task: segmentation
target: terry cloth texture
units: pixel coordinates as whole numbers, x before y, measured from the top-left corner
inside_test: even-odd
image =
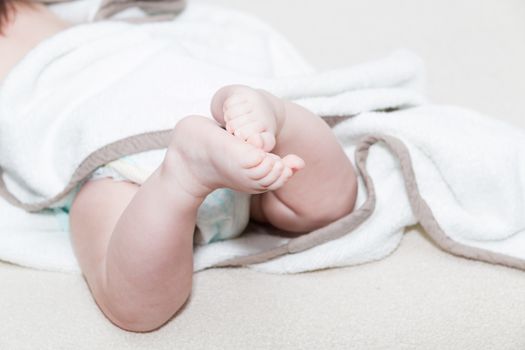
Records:
[[[98,167],[127,155],[167,147],[173,125],[188,113],[208,115],[211,96],[221,86],[232,83],[242,83],[266,89],[280,97],[293,100],[323,117],[338,116],[346,118],[332,129],[360,174],[356,211],[346,217],[304,236],[288,239],[268,234],[275,233],[266,227],[250,224],[241,237],[198,247],[195,251],[195,271],[214,266],[245,265],[266,272],[289,273],[356,264],[383,258],[396,248],[406,227],[419,222],[443,249],[453,254],[524,269],[525,187],[522,168],[525,145],[524,133],[506,124],[464,109],[429,104],[420,93],[423,72],[420,59],[408,52],[397,52],[383,59],[333,71],[319,73],[309,66],[281,36],[259,21],[239,13],[208,6],[191,5],[175,21],[137,26],[121,23],[91,24],[72,28],[43,43],[12,71],[0,92],[0,164],[3,168],[1,193],[11,204],[5,221],[16,231],[23,216],[25,225],[40,229],[36,220],[48,222],[49,214],[41,211],[52,208]],[[60,239],[54,245],[49,242],[62,234],[49,229],[47,245],[54,248],[53,255],[42,252],[42,234],[35,240],[6,239],[0,246],[3,259],[34,267],[78,271],[68,242]],[[24,249],[13,249],[16,244],[22,245]]]

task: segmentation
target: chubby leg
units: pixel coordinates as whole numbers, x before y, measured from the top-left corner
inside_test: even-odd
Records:
[[[290,179],[293,173],[280,157],[266,152],[231,136],[211,119],[192,115],[179,122],[173,132],[172,140],[163,162],[142,186],[107,179],[91,181],[84,185],[76,197],[70,212],[72,241],[76,255],[95,300],[105,315],[114,323],[123,329],[140,332],[154,330],[170,319],[182,306],[190,294],[193,270],[193,237],[197,210],[207,194],[219,187],[226,187],[255,194],[277,189]]]
[[[304,233],[323,226],[351,212],[354,206],[357,193],[357,184],[355,172],[352,165],[328,125],[319,117],[297,104],[280,99],[263,90],[259,90],[240,85],[232,85],[221,88],[216,94],[212,102],[212,113],[216,120],[235,136],[249,143],[280,156],[292,154],[297,156],[295,165],[301,168],[306,166],[284,186],[278,189],[252,197],[252,218],[259,221],[268,222],[277,227],[291,232]],[[304,160],[304,164],[299,164],[298,159]]]
[[[72,241],[77,258],[92,294],[103,313],[115,324],[124,329],[137,332],[150,331],[162,325],[183,305],[190,293],[193,273],[192,258],[194,223],[199,200],[187,195],[170,178],[165,170],[160,168],[141,186],[126,182],[118,182],[108,179],[91,181],[84,185],[73,203],[70,214]]]

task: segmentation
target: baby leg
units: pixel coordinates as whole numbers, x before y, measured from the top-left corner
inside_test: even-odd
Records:
[[[75,253],[92,294],[103,313],[116,325],[130,331],[150,331],[162,325],[183,305],[190,293],[193,269],[192,262],[193,235],[196,212],[200,201],[186,194],[170,178],[165,169],[159,168],[142,186],[105,179],[90,181],[83,186],[75,199],[70,212],[70,225]]]
[[[234,135],[254,145],[281,156],[293,154],[304,160],[306,166],[284,186],[274,191],[252,196],[251,215],[255,220],[266,222],[287,231],[302,233],[321,227],[351,212],[354,206],[357,192],[356,176],[352,165],[335,136],[327,125],[321,118],[297,104],[282,100],[265,91],[252,89],[246,86],[232,85],[219,89],[212,102],[212,112],[216,120]]]
[[[76,197],[70,212],[72,241],[77,258],[94,297],[104,314],[114,323],[124,329],[134,331],[150,331],[159,327],[171,318],[184,303],[190,294],[193,269],[193,237],[197,210],[207,194],[218,187],[226,187],[250,193],[261,193],[270,189],[279,189],[291,176],[292,170],[285,166],[281,158],[265,152],[230,135],[209,118],[193,116],[180,121],[174,129],[172,139],[163,162],[142,186],[104,179],[86,183]]]

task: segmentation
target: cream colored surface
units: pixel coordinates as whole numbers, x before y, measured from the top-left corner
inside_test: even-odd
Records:
[[[386,260],[361,266],[289,276],[267,275],[244,269],[209,270],[196,275],[192,297],[179,316],[157,332],[143,335],[124,332],[109,324],[93,302],[82,277],[30,270],[4,264],[0,265],[0,349],[246,349],[296,349],[300,348],[365,349],[525,349],[525,272],[455,258],[438,250],[418,231],[410,229],[400,248]],[[525,4],[521,0],[445,1],[327,0],[322,2],[311,0],[212,0],[252,12],[269,22],[286,35],[318,67],[327,69],[381,56],[396,47],[407,47],[421,54],[428,64],[430,96],[437,102],[467,106],[525,127],[523,96],[525,89]]]

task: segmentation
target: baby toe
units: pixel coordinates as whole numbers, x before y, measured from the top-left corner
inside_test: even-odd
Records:
[[[275,135],[273,133],[266,131],[259,133],[263,143],[262,149],[267,152],[268,152],[272,151],[275,147],[276,143]]]
[[[235,135],[236,136],[238,136],[234,134],[241,128],[253,122],[251,119],[247,118],[236,118],[238,119],[231,120],[226,123],[226,130]]]
[[[268,191],[273,191],[278,189],[282,187],[291,177],[293,175],[293,171],[289,168],[285,168],[280,177],[266,189],[270,190]]]
[[[283,159],[284,164],[294,172],[303,169],[306,165],[304,160],[298,156],[293,154],[292,154],[285,156]]]
[[[254,121],[254,122],[246,124],[239,128],[235,131],[235,136],[237,136],[242,139],[247,141],[250,136],[261,133],[264,129],[264,127],[260,122],[256,121]]]
[[[282,162],[283,161],[278,160],[274,165],[271,171],[264,177],[257,182],[262,186],[266,188],[273,184],[276,180],[278,180],[282,173],[285,168],[285,167]]]
[[[242,160],[241,165],[243,168],[248,169],[256,167],[262,163],[267,157],[267,153],[263,151],[260,149],[254,147],[248,146],[245,143],[243,146]],[[246,151],[243,147],[251,148],[250,150]]]
[[[252,112],[253,108],[251,104],[246,102],[242,103],[240,103],[232,106],[224,110],[224,117],[225,121],[233,120],[243,115],[245,115]]]
[[[252,179],[255,180],[259,180],[263,178],[268,175],[273,168],[275,164],[276,160],[272,157],[270,156],[266,156],[264,160],[259,164],[256,166],[249,169],[247,169],[247,176]]]
[[[250,144],[258,148],[263,149],[264,143],[263,139],[260,133],[255,133],[248,137],[246,141]]]

